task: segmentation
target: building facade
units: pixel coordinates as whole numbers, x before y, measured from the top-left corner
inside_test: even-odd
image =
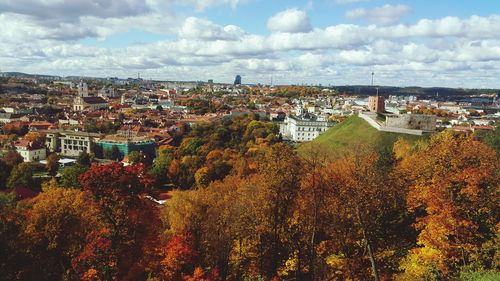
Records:
[[[108,102],[101,97],[83,97],[79,96],[74,99],[73,110],[76,111],[95,111],[101,109],[105,109],[109,108],[109,106]]]
[[[241,85],[242,83],[242,79],[241,75],[236,75],[234,83],[234,85]]]
[[[302,142],[311,141],[327,130],[335,124],[330,122],[323,118],[313,119],[308,119],[302,118],[295,116],[288,116],[283,123],[280,123],[280,133],[284,139],[285,139],[297,142]]]
[[[368,108],[371,112],[380,113],[384,113],[385,111],[385,98],[381,96],[370,96],[368,99]]]
[[[61,156],[76,157],[82,152],[86,151],[85,152],[89,153],[93,152],[93,148],[96,141],[104,136],[103,134],[92,133],[86,132],[68,131],[58,130],[48,130],[44,132],[46,135],[46,146],[50,151],[55,152],[59,152]]]
[[[152,159],[156,157],[156,145],[154,139],[145,136],[129,137],[125,137],[118,135],[109,135],[104,138],[100,140],[96,143],[100,148],[103,152],[107,150],[112,150],[115,146],[118,150],[122,158],[130,153],[130,152],[135,151],[141,152],[145,155]]]
[[[23,140],[16,142],[14,145],[16,149],[16,150],[23,158],[24,162],[32,162],[44,160],[46,159],[46,148],[41,145],[38,145],[32,142],[26,141],[27,140]]]
[[[86,83],[82,81],[77,85],[78,95],[78,96],[83,97],[88,97],[89,95],[88,87]]]

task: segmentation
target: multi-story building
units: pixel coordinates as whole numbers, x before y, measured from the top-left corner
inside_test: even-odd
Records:
[[[380,96],[370,96],[368,99],[368,107],[371,112],[382,113],[386,112],[385,111],[385,101],[384,97]]]
[[[83,151],[89,153],[93,152],[93,148],[96,141],[104,136],[103,134],[84,132],[73,131],[53,130],[48,130],[44,132],[46,136],[46,145],[48,149],[54,152],[59,152],[62,156],[76,157]]]
[[[327,130],[334,125],[334,122],[330,122],[327,115],[317,115],[310,113],[305,113],[302,101],[298,101],[295,110],[295,115],[290,115],[286,117],[284,122],[280,123],[280,133],[284,139],[293,141],[298,142],[302,142],[311,141]]]
[[[105,109],[109,108],[109,106],[108,102],[101,97],[83,97],[79,96],[74,99],[73,110],[78,111],[95,111],[101,109]]]
[[[14,146],[19,154],[23,157],[24,162],[31,162],[45,160],[46,158],[46,148],[41,145],[25,140],[20,140],[14,144]]]
[[[156,156],[156,145],[154,139],[146,136],[141,136],[127,137],[123,136],[116,134],[118,135],[109,135],[100,140],[96,143],[100,148],[103,152],[107,150],[112,150],[115,146],[119,151],[121,158],[127,155],[133,151],[137,151],[141,152],[146,155],[152,159]]]
[[[234,83],[234,85],[241,85],[242,83],[242,79],[241,75],[236,75]]]
[[[333,122],[329,122],[326,118],[320,117],[304,118],[291,115],[287,117],[283,123],[280,123],[280,133],[283,137],[285,139],[291,140],[297,142],[302,142],[311,141],[327,130],[335,124]]]

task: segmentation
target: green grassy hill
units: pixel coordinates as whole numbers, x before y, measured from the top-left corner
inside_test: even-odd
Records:
[[[327,131],[311,142],[302,144],[298,148],[299,155],[306,156],[312,153],[318,153],[323,157],[330,159],[336,158],[342,155],[345,151],[355,149],[360,146],[369,146],[380,152],[385,152],[392,151],[393,143],[400,137],[404,138],[411,142],[413,142],[423,137],[404,134],[381,132],[371,126],[364,120],[357,116],[351,116],[343,122],[331,128]]]

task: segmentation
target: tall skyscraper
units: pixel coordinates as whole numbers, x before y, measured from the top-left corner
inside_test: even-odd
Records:
[[[234,85],[241,85],[242,83],[242,79],[240,75],[236,75],[234,83]]]

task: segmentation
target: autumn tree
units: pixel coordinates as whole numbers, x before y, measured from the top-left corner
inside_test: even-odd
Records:
[[[45,144],[45,135],[42,134],[38,132],[28,132],[23,138],[23,139],[36,144],[40,146],[44,146]]]
[[[192,275],[184,276],[183,279],[185,281],[220,281],[222,280],[220,276],[219,275],[217,270],[212,270],[208,272],[204,271],[201,267],[197,267],[194,271]]]
[[[20,243],[19,237],[22,230],[22,225],[25,217],[22,214],[23,210],[17,206],[16,197],[14,193],[6,193],[0,192],[0,249],[2,249],[2,253],[0,256],[0,275],[3,280],[19,280],[19,273],[24,270],[30,261],[25,249],[25,245]]]
[[[329,180],[332,190],[328,198],[329,226],[326,230],[330,237],[329,241],[324,242],[325,251],[328,264],[332,267],[334,275],[342,279],[369,279],[380,280],[382,275],[391,276],[397,268],[393,261],[397,261],[396,250],[404,249],[405,239],[412,238],[408,233],[408,223],[404,216],[405,200],[405,190],[394,184],[388,174],[384,173],[385,169],[380,167],[379,155],[369,148],[362,146],[348,153],[342,158],[333,162],[328,169]]]
[[[325,266],[324,259],[320,257],[319,245],[328,238],[325,231],[329,217],[328,208],[329,210],[328,200],[332,195],[332,189],[328,180],[328,170],[326,166],[327,162],[325,156],[321,153],[321,149],[311,149],[304,160],[303,169],[304,169],[297,201],[296,207],[294,211],[294,224],[296,233],[299,238],[295,240],[296,255],[290,261],[291,267],[286,268],[293,277],[302,280],[313,280],[324,279],[327,277],[321,274],[324,270]]]
[[[58,153],[51,153],[47,158],[46,168],[49,175],[51,176],[55,176],[57,173],[59,169],[59,156],[56,154]]]
[[[10,171],[11,169],[4,160],[0,159],[0,190],[5,189],[7,185],[7,181],[10,174]]]
[[[291,223],[293,216],[293,212],[298,192],[302,170],[299,158],[291,148],[284,144],[279,143],[272,146],[266,153],[260,161],[259,171],[261,184],[255,197],[263,203],[260,208],[261,212],[256,215],[261,216],[263,226],[258,234],[258,246],[261,250],[258,257],[260,270],[266,277],[271,278],[278,274],[278,270],[289,257],[293,241]]]
[[[86,281],[105,280],[117,280],[118,272],[118,259],[115,252],[112,247],[110,228],[105,227],[91,232],[85,237],[85,245],[83,249],[79,254],[79,255],[72,259],[72,268],[73,270],[80,280]]]
[[[196,260],[198,253],[195,248],[195,241],[193,236],[187,232],[176,234],[171,237],[163,248],[164,249],[163,258],[160,263],[161,267],[160,274],[162,280],[170,281],[181,280],[184,276],[193,272],[195,268]]]
[[[72,260],[78,256],[85,246],[85,238],[92,231],[102,226],[100,213],[90,196],[82,191],[71,189],[52,188],[44,191],[34,199],[26,214],[26,220],[23,226],[22,238],[27,244],[30,262],[22,273],[22,280],[64,280],[77,278],[72,266]]]
[[[483,258],[479,258],[478,254],[483,246],[496,237],[498,222],[498,198],[499,164],[498,155],[493,149],[469,136],[450,132],[444,132],[433,137],[429,143],[419,143],[412,153],[400,161],[396,170],[409,188],[407,200],[408,208],[417,218],[415,227],[418,232],[417,246],[415,246],[400,267],[405,271],[401,278],[410,279],[435,278],[453,278],[460,268],[482,263]],[[482,265],[491,268],[491,263]]]
[[[251,174],[226,176],[222,181],[214,181],[203,189],[180,192],[175,192],[167,203],[165,214],[170,230],[175,232],[188,231],[192,233],[199,246],[202,265],[219,269],[221,278],[241,279],[247,276],[259,276],[270,278],[279,274],[279,270],[292,253],[294,236],[292,229],[293,211],[299,187],[301,173],[300,160],[288,146],[278,144],[258,155],[260,164]]]
[[[4,154],[3,159],[8,166],[12,169],[17,165],[23,163],[24,160],[22,156],[16,151],[11,149],[12,150],[9,150]]]
[[[156,239],[158,238],[157,228],[159,224],[156,206],[147,197],[154,181],[145,172],[143,165],[136,165],[124,166],[118,163],[113,163],[108,165],[94,165],[86,172],[79,177],[83,189],[91,194],[103,216],[103,221],[108,225],[109,233],[104,237],[111,242],[109,250],[117,260],[117,278],[121,280],[137,279],[146,274],[146,266],[153,251],[152,247],[157,243]]]

